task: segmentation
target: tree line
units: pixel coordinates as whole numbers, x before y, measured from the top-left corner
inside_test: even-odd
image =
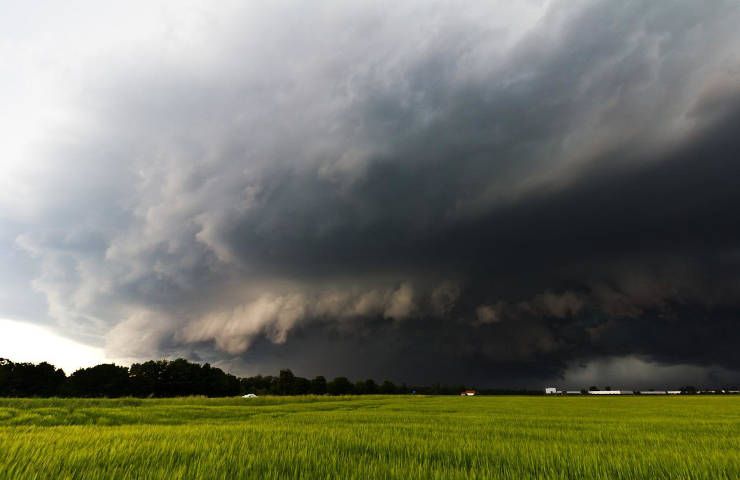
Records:
[[[323,375],[310,379],[294,375],[290,369],[281,370],[278,376],[237,377],[211,365],[193,363],[184,359],[149,361],[134,364],[128,367],[111,364],[102,364],[87,368],[82,368],[67,376],[64,371],[46,362],[38,363],[15,363],[9,360],[0,358],[0,396],[9,397],[168,397],[198,395],[213,397],[235,396],[253,393],[259,395],[297,395],[314,394],[321,395],[406,394],[410,393],[431,394],[458,394],[467,388],[463,385],[453,386],[433,385],[429,386],[411,387],[405,384],[397,385],[387,380],[379,383],[371,379],[352,382],[347,377],[338,377],[328,381]]]

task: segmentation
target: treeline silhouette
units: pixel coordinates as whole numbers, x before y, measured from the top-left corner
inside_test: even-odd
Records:
[[[183,359],[150,361],[133,364],[130,368],[113,364],[103,364],[77,370],[68,377],[63,370],[46,362],[38,363],[15,363],[9,360],[0,358],[0,396],[9,397],[168,397],[198,395],[220,397],[249,394],[266,395],[295,395],[314,394],[321,395],[406,394],[410,393],[429,394],[459,394],[466,386],[445,386],[439,385],[412,387],[405,384],[397,385],[387,380],[380,383],[370,379],[353,382],[344,376],[328,380],[322,376],[309,379],[294,375],[290,369],[281,370],[278,376],[257,376],[240,378],[208,364],[196,364]],[[527,393],[502,391],[497,393]]]

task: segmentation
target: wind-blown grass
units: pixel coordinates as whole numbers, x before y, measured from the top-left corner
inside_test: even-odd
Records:
[[[97,479],[136,478],[434,478],[587,478],[620,479],[643,478],[740,478],[740,397],[686,396],[665,398],[521,397],[432,397],[412,396],[310,397],[204,399],[200,398],[158,399],[0,399],[0,478],[74,478]]]

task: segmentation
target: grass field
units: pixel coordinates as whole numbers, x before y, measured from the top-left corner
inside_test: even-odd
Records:
[[[186,398],[154,400],[0,399],[0,478],[68,478],[91,479],[139,478],[405,478],[611,478],[740,478],[740,397],[709,396],[595,398],[591,397],[470,397],[379,396],[375,397],[298,397],[243,399]]]

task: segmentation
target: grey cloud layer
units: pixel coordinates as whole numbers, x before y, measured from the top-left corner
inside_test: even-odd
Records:
[[[492,384],[520,384],[570,373],[575,364],[608,358],[691,366],[685,380],[705,381],[706,368],[738,373],[740,361],[732,348],[740,336],[738,188],[740,142],[735,132],[740,116],[740,13],[734,2],[717,2],[711,8],[695,2],[659,3],[555,2],[523,34],[492,26],[498,7],[409,4],[396,8],[345,7],[297,10],[274,7],[216,17],[202,46],[190,57],[158,50],[104,64],[87,94],[74,105],[90,119],[89,126],[43,145],[37,153],[50,167],[34,184],[40,214],[20,228],[15,243],[33,257],[41,270],[33,285],[46,296],[50,316],[70,334],[94,340],[105,336],[110,355],[133,358],[180,354],[224,362],[248,371],[290,366],[302,373],[390,376],[411,381],[474,381]]]

